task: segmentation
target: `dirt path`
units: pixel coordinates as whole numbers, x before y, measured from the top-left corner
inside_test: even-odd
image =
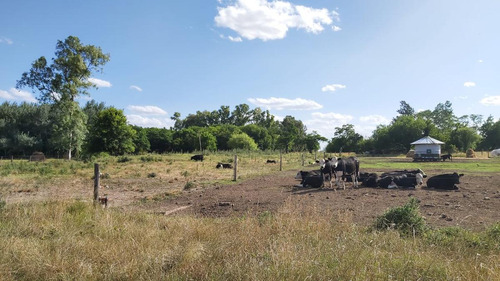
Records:
[[[430,225],[435,227],[452,226],[460,226],[471,229],[481,229],[496,222],[500,222],[500,175],[496,173],[470,174],[462,177],[459,191],[439,191],[420,187],[410,190],[402,190],[367,188],[362,187],[354,189],[348,183],[345,190],[335,190],[328,188],[318,189],[293,187],[300,182],[293,179],[297,171],[287,171],[255,178],[229,185],[223,185],[184,192],[178,196],[161,201],[148,203],[132,207],[153,212],[167,212],[186,205],[191,207],[174,213],[216,217],[233,216],[240,216],[250,214],[256,214],[266,211],[275,212],[286,200],[305,206],[309,205],[336,213],[346,214],[354,223],[362,225],[369,225],[380,215],[389,208],[403,205],[412,197],[419,199],[421,213]],[[426,171],[429,176],[437,175],[440,171]]]

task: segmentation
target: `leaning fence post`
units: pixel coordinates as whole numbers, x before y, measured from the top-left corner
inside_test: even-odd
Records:
[[[234,160],[234,164],[233,177],[233,181],[236,181],[237,179],[237,172],[238,158],[236,154],[235,153]]]
[[[100,176],[99,165],[100,164],[95,163],[94,166],[94,203],[96,203],[99,197]]]

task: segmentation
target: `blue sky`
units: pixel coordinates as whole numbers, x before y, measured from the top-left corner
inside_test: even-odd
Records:
[[[38,56],[53,57],[57,40],[63,40],[70,35],[79,37],[82,43],[99,46],[112,57],[103,72],[95,75],[92,80],[101,87],[91,92],[92,99],[124,110],[130,123],[148,127],[170,127],[172,113],[180,112],[182,118],[199,110],[216,110],[222,105],[234,106],[243,103],[266,109],[279,118],[291,115],[303,121],[310,131],[314,130],[331,139],[335,128],[347,123],[354,124],[357,131],[368,137],[378,124],[387,124],[398,112],[400,101],[404,100],[417,110],[433,109],[438,103],[452,102],[455,115],[478,114],[500,118],[500,16],[500,1],[420,0],[390,0],[370,1],[348,0],[271,1],[261,0],[234,0],[76,1],[59,0],[49,1],[27,0],[23,1],[2,1],[0,21],[0,102],[34,101],[37,96],[28,89],[15,90],[16,82]]]

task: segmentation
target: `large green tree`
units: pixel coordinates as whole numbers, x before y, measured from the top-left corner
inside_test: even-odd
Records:
[[[351,152],[358,152],[360,149],[360,145],[363,139],[361,135],[355,132],[354,125],[350,124],[346,124],[341,127],[336,127],[335,130],[334,136],[328,144],[326,148],[326,152],[344,152],[342,151]]]
[[[67,114],[64,116],[59,116],[58,118],[72,119],[81,118],[81,120],[72,120],[68,123],[78,123],[85,122],[86,116],[80,113],[81,110],[74,100],[81,95],[89,95],[88,89],[93,88],[98,88],[96,84],[92,83],[90,79],[93,73],[102,71],[102,66],[109,61],[109,54],[104,54],[100,48],[92,45],[83,45],[80,41],[78,37],[70,36],[63,41],[58,40],[56,47],[55,56],[50,64],[44,56],[42,56],[33,62],[31,68],[28,72],[23,73],[21,79],[17,81],[17,88],[29,87],[40,94],[38,98],[41,102],[57,104],[59,106],[66,106],[69,110],[58,110],[62,114]],[[77,150],[84,136],[83,132],[76,132],[81,127],[62,126],[60,123],[55,129],[61,138],[67,138],[59,143],[66,145],[69,160],[73,150]],[[66,132],[60,132],[60,130],[69,130]],[[77,140],[73,139],[76,137],[82,138]]]
[[[136,131],[131,126],[127,124],[127,120],[122,110],[119,110],[113,107],[110,107],[100,112],[97,117],[94,125],[89,133],[87,140],[88,152],[93,153],[102,152],[106,152],[112,155],[121,155],[134,152],[135,150],[134,139],[135,141]]]

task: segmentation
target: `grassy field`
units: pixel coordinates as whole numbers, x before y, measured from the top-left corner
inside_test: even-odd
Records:
[[[89,200],[56,200],[47,199],[11,203],[7,198],[23,189],[31,189],[40,192],[48,188],[64,189],[63,182],[79,179],[88,183],[92,183],[93,164],[74,161],[49,160],[43,163],[3,160],[0,164],[0,271],[0,280],[336,280],[500,280],[500,221],[480,232],[474,232],[458,228],[429,229],[421,234],[407,237],[396,230],[376,231],[370,228],[356,226],[348,215],[320,213],[314,206],[304,207],[288,201],[277,213],[263,212],[255,216],[248,215],[235,218],[204,218],[188,216],[164,216],[142,213],[123,212],[118,209],[95,208]],[[232,171],[214,170],[216,162],[231,162],[235,153],[209,154],[203,163],[189,161],[190,155],[180,154],[110,157],[96,159],[104,173],[109,174],[109,180],[137,180],[154,184],[156,180],[165,182],[178,180],[184,182],[192,181],[201,186],[208,186],[215,181],[231,184]],[[500,159],[458,159],[454,162],[414,163],[403,157],[386,158],[376,157],[360,157],[362,169],[440,169],[444,171],[490,172],[500,170]],[[279,165],[265,165],[267,159],[279,160],[279,154],[271,152],[254,154],[239,153],[239,180],[279,171]],[[302,154],[283,154],[283,169],[302,169]],[[308,154],[304,157],[306,165],[313,162],[314,155]]]

